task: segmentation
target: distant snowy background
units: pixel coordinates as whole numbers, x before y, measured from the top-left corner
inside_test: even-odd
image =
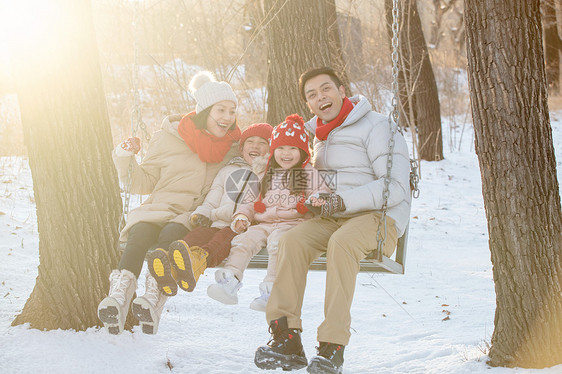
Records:
[[[372,374],[403,373],[436,374],[484,373],[495,374],[530,373],[549,374],[562,373],[562,366],[539,370],[490,368],[485,364],[493,327],[495,300],[486,221],[481,192],[480,173],[473,143],[473,128],[450,126],[453,130],[444,132],[444,144],[450,144],[453,136],[455,147],[445,146],[445,161],[421,163],[421,196],[413,202],[405,275],[388,275],[362,272],[359,276],[352,311],[352,338],[345,352],[344,373]],[[222,305],[207,297],[206,288],[214,280],[213,269],[206,270],[193,294],[179,293],[166,304],[157,336],[144,335],[138,327],[119,336],[108,335],[103,329],[91,328],[84,332],[66,331],[38,331],[25,326],[10,327],[10,323],[23,307],[34,286],[39,262],[37,225],[31,175],[25,158],[3,157],[0,163],[0,373],[194,373],[264,373],[253,365],[254,350],[270,340],[264,315],[247,307],[259,293],[258,286],[264,275],[264,270],[247,270],[239,296],[240,304],[233,306]],[[313,271],[309,275],[303,310],[303,341],[308,358],[315,354],[316,328],[322,321],[325,273]],[[559,183],[562,179],[562,111],[551,112]],[[144,270],[138,283],[144,288]]]

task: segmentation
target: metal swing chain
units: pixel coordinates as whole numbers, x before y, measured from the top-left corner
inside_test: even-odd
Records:
[[[151,140],[147,130],[146,125],[143,121],[142,117],[142,113],[140,109],[140,100],[138,80],[138,59],[139,53],[138,42],[138,6],[139,2],[137,1],[134,6],[133,23],[132,21],[134,37],[134,54],[132,74],[133,94],[133,108],[131,112],[131,136],[136,137],[139,126],[147,143]],[[129,212],[130,206],[130,200],[134,157],[136,157],[133,155],[129,162],[127,176],[127,183],[125,184],[124,193],[123,209],[119,225],[119,231],[121,232],[126,223],[126,217]],[[142,156],[143,151],[141,151],[141,160]]]
[[[392,3],[392,110],[388,116],[388,124],[390,131],[390,137],[388,141],[388,156],[386,160],[386,173],[384,177],[384,186],[382,195],[383,199],[382,208],[382,213],[377,230],[377,251],[378,261],[382,261],[382,255],[384,244],[386,240],[386,212],[388,208],[388,199],[390,195],[390,174],[392,170],[392,166],[394,147],[394,137],[399,129],[402,134],[399,122],[400,112],[398,109],[398,49],[399,21],[398,0],[393,0]]]
[[[416,199],[419,197],[420,191],[418,187],[419,179],[418,168],[418,164],[417,160],[413,159],[410,159],[410,186],[412,193],[412,197]]]
[[[393,17],[392,30],[392,93],[392,109],[389,115],[388,120],[390,132],[389,147],[389,151],[387,159],[387,168],[384,180],[382,214],[379,223],[376,236],[377,240],[377,250],[378,262],[382,261],[383,249],[387,234],[387,228],[386,219],[388,206],[390,178],[393,161],[393,153],[395,142],[394,137],[397,131],[403,133],[400,123],[400,112],[398,108],[399,100],[399,86],[398,82],[399,68],[398,62],[399,60],[399,54],[398,50],[399,46],[399,0],[393,0],[393,6],[392,13]],[[416,160],[410,158],[410,176],[409,174],[410,186],[414,198],[419,197],[418,181],[419,183],[418,164]]]
[[[400,113],[398,109],[398,102],[399,98],[398,93],[398,75],[399,71],[398,64],[399,56],[398,52],[399,40],[399,15],[398,0],[393,0],[393,6],[392,13],[393,17],[392,30],[393,34],[392,39],[392,92],[393,96],[391,101],[392,109],[388,117],[388,121],[390,133],[387,162],[387,168],[384,180],[382,214],[379,223],[376,236],[377,240],[377,251],[378,261],[382,262],[383,249],[387,234],[387,227],[386,218],[388,205],[390,178],[393,162],[393,154],[395,143],[394,137],[397,131],[403,132],[399,124],[399,119]]]
[[[392,91],[393,95],[391,104],[392,106],[391,116],[399,132],[403,135],[403,131],[400,125],[400,112],[398,108],[399,104],[399,82],[398,84],[399,67],[398,63],[399,59],[399,22],[400,24],[399,15],[399,0],[393,0],[393,20],[392,29],[393,33],[392,44],[392,75],[393,79],[392,84]],[[418,198],[420,192],[418,186],[419,181],[418,162],[416,159],[410,158],[410,174],[409,178],[411,191],[414,198]],[[388,156],[392,159],[392,153]],[[396,131],[392,132],[394,136]]]

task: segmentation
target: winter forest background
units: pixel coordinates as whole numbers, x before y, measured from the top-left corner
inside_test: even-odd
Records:
[[[135,88],[139,91],[138,106],[149,133],[159,128],[162,118],[169,114],[182,113],[196,103],[187,91],[187,84],[195,72],[204,68],[216,73],[218,79],[230,81],[242,98],[239,119],[242,125],[266,120],[267,50],[263,19],[265,15],[261,1],[165,1],[93,0],[92,5],[104,84],[114,143],[119,142],[131,132],[131,114],[135,100]],[[388,98],[391,81],[391,58],[384,11],[384,1],[347,1],[337,1],[337,23],[350,81],[354,82],[353,93],[361,93],[371,100],[376,110],[388,112],[390,104]],[[462,15],[463,1],[427,1],[419,1],[418,6],[438,83],[443,114],[456,119],[455,127],[469,123],[470,115],[465,69],[466,61]],[[0,155],[24,155],[23,137],[7,52],[0,52],[0,84],[2,121]],[[308,120],[310,113],[302,113]],[[9,32],[0,37],[9,38]]]
[[[392,0],[20,0],[0,0],[0,317],[0,371],[28,373],[174,372],[185,373],[258,373],[252,362],[254,349],[268,340],[264,317],[247,308],[261,277],[260,269],[249,269],[238,307],[217,306],[204,292],[214,273],[208,269],[191,297],[177,297],[166,306],[158,336],[144,336],[130,319],[130,332],[111,337],[101,330],[94,310],[107,291],[107,276],[119,258],[116,239],[122,197],[108,152],[134,132],[145,144],[167,114],[185,113],[196,105],[186,88],[191,77],[203,68],[230,82],[239,97],[238,122],[242,128],[257,121],[275,124],[292,112],[311,118],[296,91],[296,76],[311,65],[330,64],[342,71],[347,93],[365,95],[380,113],[390,112],[393,78],[391,50]],[[507,2],[492,0],[395,0],[401,16],[398,83],[402,126],[413,157],[419,164],[421,197],[412,204],[406,275],[360,274],[353,309],[353,338],[346,352],[345,373],[562,373],[562,216],[560,208],[562,129],[562,98],[560,94],[560,58],[562,27],[562,6],[558,0]],[[311,272],[303,314],[307,357],[313,355],[315,328],[322,320],[323,272]],[[143,199],[133,196],[132,207]]]

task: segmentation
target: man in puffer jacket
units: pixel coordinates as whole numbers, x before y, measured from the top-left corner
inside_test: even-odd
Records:
[[[315,115],[305,126],[315,134],[313,167],[335,171],[335,192],[327,196],[320,196],[318,200],[323,202],[319,217],[304,222],[287,232],[279,241],[278,275],[274,284],[266,311],[266,318],[273,337],[269,344],[258,348],[255,357],[255,364],[262,369],[296,370],[306,366],[309,373],[341,373],[343,366],[343,352],[350,339],[351,308],[360,261],[378,247],[376,235],[382,215],[384,183],[386,173],[390,137],[392,133],[387,117],[373,111],[370,103],[361,94],[348,99],[341,81],[333,69],[325,67],[308,70],[299,79],[300,94]],[[386,238],[382,253],[389,257],[396,248],[397,240],[405,230],[410,213],[409,156],[406,141],[399,132],[394,132],[394,145],[386,221]],[[324,252],[327,258],[325,308],[325,318],[318,330],[318,355],[307,362],[299,335],[302,330],[301,310],[309,265]]]

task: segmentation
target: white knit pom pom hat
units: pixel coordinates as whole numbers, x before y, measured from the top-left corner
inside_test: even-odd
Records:
[[[228,83],[223,81],[217,82],[213,74],[208,71],[201,71],[192,78],[189,84],[189,89],[195,98],[196,102],[196,113],[200,113],[202,111],[218,102],[226,100],[231,101],[238,105],[238,100],[232,88]]]

